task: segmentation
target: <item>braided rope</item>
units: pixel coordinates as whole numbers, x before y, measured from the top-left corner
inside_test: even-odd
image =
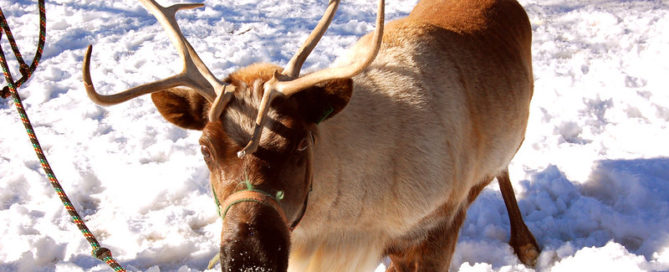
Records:
[[[40,20],[40,33],[37,51],[30,67],[28,67],[23,60],[5,18],[4,14],[0,7],[0,40],[2,37],[2,33],[5,33],[21,67],[22,78],[18,81],[14,82],[6,60],[4,52],[0,43],[0,62],[7,84],[3,91],[8,90],[12,97],[16,108],[19,114],[35,152],[52,186],[60,198],[70,216],[92,248],[92,255],[106,263],[115,271],[120,271],[125,272],[126,270],[115,261],[109,249],[101,247],[98,241],[85,224],[77,212],[55,176],[46,158],[22,103],[21,99],[17,91],[18,87],[28,80],[37,67],[40,58],[42,54],[45,42],[46,28],[46,21],[44,0],[39,0]],[[3,93],[3,98],[5,97],[5,93]]]
[[[0,22],[2,30],[6,33],[9,42],[20,66],[20,71],[22,76],[18,81],[14,82],[15,88],[18,88],[29,79],[35,70],[42,55],[45,42],[46,32],[46,21],[44,0],[38,1],[39,6],[40,26],[38,43],[36,52],[32,64],[28,67],[23,59],[10,29],[7,23],[4,15],[0,8],[0,14],[2,18]],[[2,90],[0,96],[7,99],[10,95],[8,86],[5,86]],[[0,37],[4,33],[0,30]]]

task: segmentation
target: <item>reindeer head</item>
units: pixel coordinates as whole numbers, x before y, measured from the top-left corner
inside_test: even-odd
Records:
[[[183,35],[175,19],[175,13],[179,10],[199,7],[203,4],[179,4],[164,8],[152,0],[140,0],[147,10],[153,14],[163,26],[177,49],[184,64],[183,71],[176,75],[111,95],[101,95],[95,91],[89,72],[92,47],[88,48],[84,61],[83,77],[88,96],[98,105],[114,105],[150,92],[158,111],[169,121],[183,128],[202,130],[200,141],[202,155],[210,171],[210,180],[223,222],[221,238],[221,260],[223,271],[243,271],[260,268],[270,271],[283,271],[287,269],[291,230],[297,226],[306,210],[311,184],[311,156],[318,123],[335,115],[345,107],[351,96],[353,87],[351,77],[359,73],[373,61],[380,47],[384,20],[384,1],[380,0],[377,27],[363,57],[346,66],[326,69],[299,77],[302,65],[328,27],[340,1],[331,0],[325,14],[304,44],[289,62],[285,69],[271,64],[256,64],[240,69],[221,81],[212,74]]]

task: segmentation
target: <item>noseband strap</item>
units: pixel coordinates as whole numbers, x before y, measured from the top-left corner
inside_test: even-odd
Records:
[[[231,207],[237,204],[247,202],[255,202],[272,208],[278,212],[282,220],[287,224],[289,223],[285,214],[284,210],[280,207],[278,202],[276,198],[265,192],[259,190],[253,189],[247,189],[245,190],[239,191],[227,197],[220,207],[223,208],[222,218],[225,219],[226,216]]]
[[[297,217],[294,222],[290,223],[287,218],[284,211],[280,206],[277,198],[263,191],[255,189],[247,189],[231,194],[221,205],[216,198],[217,205],[218,203],[219,214],[224,221],[228,212],[234,205],[245,202],[255,202],[272,208],[277,211],[277,212],[285,224],[288,225],[291,232],[299,224],[305,213],[308,202],[309,193],[307,195]]]

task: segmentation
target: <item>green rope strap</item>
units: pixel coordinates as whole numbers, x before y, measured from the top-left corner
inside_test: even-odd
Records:
[[[4,52],[0,43],[0,64],[2,68],[7,85],[3,90],[2,97],[7,98],[7,92],[13,97],[13,101],[23,123],[39,161],[53,187],[70,215],[72,220],[80,230],[93,249],[92,250],[92,255],[108,264],[115,271],[127,271],[113,259],[109,249],[101,247],[97,240],[87,227],[77,212],[69,199],[60,185],[46,158],[22,103],[21,99],[16,89],[27,81],[35,70],[41,57],[45,43],[46,27],[45,7],[44,0],[39,0],[40,24],[40,33],[37,51],[30,67],[26,65],[19,51],[1,8],[0,9],[0,40],[2,37],[2,32],[6,34],[13,51],[20,66],[22,77],[19,81],[14,81],[10,71],[8,65]]]
[[[218,215],[223,219],[227,214],[230,208],[235,205],[240,203],[249,201],[254,202],[259,202],[254,199],[248,199],[246,198],[235,201],[231,203],[225,208],[223,212],[222,211],[221,203],[218,198],[212,183],[211,185],[212,191],[217,209]],[[249,179],[247,178],[242,182],[246,185],[246,189],[241,190],[237,192],[250,191],[260,193],[270,198],[275,200],[278,204],[284,197],[284,191],[277,191],[276,195],[272,195],[264,191],[257,189],[251,184]]]
[[[256,202],[262,204],[264,203],[262,202],[252,198],[243,198],[238,200],[237,200],[230,203],[225,209],[222,215],[220,211],[221,209],[220,203],[216,200],[219,211],[219,215],[223,218],[225,218],[227,214],[231,207],[237,204],[245,202]],[[248,191],[259,193],[268,197],[275,200],[278,203],[283,197],[283,192],[281,191],[276,195],[278,196],[274,196],[261,190],[253,189],[245,189],[237,192],[241,192]]]

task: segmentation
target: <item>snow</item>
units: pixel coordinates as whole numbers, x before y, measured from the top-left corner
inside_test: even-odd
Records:
[[[543,248],[536,271],[669,271],[669,118],[669,1],[582,0],[525,0],[520,3],[526,8],[533,26],[533,58],[536,80],[527,137],[510,170],[519,205],[527,224]],[[163,120],[146,96],[114,107],[100,108],[87,99],[80,78],[81,65],[86,45],[93,44],[92,75],[98,89],[110,93],[176,73],[180,67],[177,55],[160,26],[136,1],[47,0],[47,44],[40,67],[20,93],[54,171],[88,225],[104,246],[130,271],[205,271],[209,259],[217,253],[221,227],[208,184],[208,172],[198,153],[198,132],[180,130]],[[111,271],[107,266],[90,256],[90,248],[70,219],[40,168],[10,99],[0,104],[0,271]],[[205,2],[205,9],[180,12],[178,17],[184,33],[215,74],[221,76],[260,60],[284,65],[320,17],[327,1],[295,1],[225,0]],[[534,271],[520,263],[508,245],[509,223],[497,184],[490,185],[471,206],[453,257],[451,271]],[[375,1],[343,1],[331,28],[305,64],[305,71],[326,67],[362,35],[374,28]],[[38,16],[36,0],[0,0],[1,5],[25,57],[30,60],[36,45]],[[388,19],[406,16],[417,0],[388,1],[386,10]],[[1,42],[4,50],[10,51],[5,39]],[[375,271],[383,271],[386,264],[382,262]]]

